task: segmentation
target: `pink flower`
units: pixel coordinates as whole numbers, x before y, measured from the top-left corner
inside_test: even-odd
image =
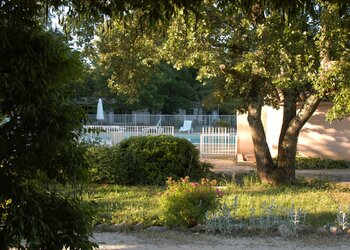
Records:
[[[217,195],[221,198],[222,198],[224,194],[220,189],[216,188],[215,191]]]
[[[182,181],[180,182],[184,182],[182,183],[188,182],[189,178],[189,176],[187,176],[186,177],[179,179]]]
[[[192,187],[197,187],[198,185],[198,183],[196,182],[192,182],[190,183]]]

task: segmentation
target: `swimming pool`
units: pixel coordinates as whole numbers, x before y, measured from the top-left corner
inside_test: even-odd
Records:
[[[196,144],[200,144],[200,133],[175,133],[174,135],[175,137],[184,138],[190,141],[191,143]]]

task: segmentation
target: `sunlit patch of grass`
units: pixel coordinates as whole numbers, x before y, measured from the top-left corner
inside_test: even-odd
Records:
[[[89,187],[85,192],[84,198],[89,201],[92,201],[96,203],[97,210],[96,219],[96,223],[119,223],[124,222],[136,224],[140,222],[146,225],[150,225],[159,224],[158,213],[158,203],[159,195],[157,195],[165,189],[161,187],[147,186],[136,186],[130,187],[114,185],[95,185]]]
[[[287,209],[294,205],[296,209],[300,208],[307,213],[306,222],[315,226],[322,226],[329,223],[334,223],[337,212],[340,206],[347,207],[350,205],[350,199],[349,186],[341,186],[331,183],[315,181],[304,181],[297,185],[293,186],[281,186],[277,187],[264,185],[258,182],[252,177],[247,177],[244,181],[243,187],[232,182],[223,187],[224,194],[223,201],[229,205],[233,205],[235,197],[238,196],[238,206],[236,214],[241,220],[248,220],[252,206],[255,210],[256,216],[264,212],[264,204],[269,205],[272,203],[276,206]],[[147,226],[154,225],[160,225],[159,214],[159,193],[164,191],[165,187],[145,186],[134,186],[130,187],[114,185],[93,185],[84,190],[84,199],[95,202],[97,210],[96,217],[96,223],[115,223],[126,222],[135,224],[140,222]]]

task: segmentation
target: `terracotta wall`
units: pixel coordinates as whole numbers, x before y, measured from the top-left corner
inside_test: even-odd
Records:
[[[318,109],[303,128],[300,134],[298,144],[298,152],[303,156],[327,158],[350,160],[350,118],[343,119],[342,121],[333,121],[331,124],[325,120],[325,115],[327,111],[332,105],[329,103],[321,103]],[[277,146],[281,125],[283,111],[282,109],[276,110],[270,107],[264,107],[262,118],[264,125],[267,139],[271,152],[274,157],[277,153]],[[238,115],[237,122],[238,144],[238,153],[245,154],[249,154],[253,152],[253,147],[246,115]]]

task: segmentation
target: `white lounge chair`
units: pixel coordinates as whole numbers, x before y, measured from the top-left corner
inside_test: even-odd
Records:
[[[190,133],[192,131],[191,124],[192,126],[192,121],[190,120],[185,120],[183,126],[181,127],[180,128],[179,132],[186,132]]]
[[[151,133],[155,133],[158,134],[163,132],[165,128],[161,127],[161,118],[155,126],[150,126],[142,129],[142,133],[147,134]]]

